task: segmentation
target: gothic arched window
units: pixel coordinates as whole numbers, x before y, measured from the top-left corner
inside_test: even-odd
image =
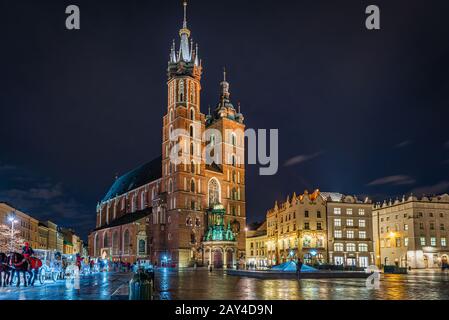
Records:
[[[236,134],[235,133],[231,133],[231,144],[234,146],[236,146],[237,142]]]
[[[195,182],[193,178],[191,181],[190,187],[190,191],[192,192],[195,192]]]
[[[145,208],[146,202],[146,193],[144,190],[141,194],[141,202],[140,206],[141,208],[139,209],[143,210]]]
[[[142,239],[140,240],[139,241],[139,253],[140,255],[144,255],[146,252],[146,241]]]
[[[125,254],[129,254],[130,246],[130,235],[128,230],[126,230],[124,234],[123,242],[124,252]]]
[[[104,248],[108,248],[110,246],[109,241],[108,234],[106,233],[105,232],[103,242],[103,246]]]
[[[212,206],[216,204],[220,203],[220,187],[219,182],[215,179],[211,179],[208,184],[208,198],[209,206]]]
[[[190,138],[194,138],[194,128],[192,124],[190,127]]]
[[[112,240],[113,254],[118,254],[119,246],[119,239],[117,231],[115,231],[112,236]]]
[[[178,94],[178,100],[179,102],[183,102],[184,100],[184,81],[182,79],[179,81]]]
[[[95,235],[94,244],[94,255],[98,257],[100,254],[100,247],[99,238],[99,234],[97,234]]]
[[[131,199],[131,212],[135,212],[136,211],[137,197],[136,195],[133,195]]]
[[[190,111],[190,120],[195,120],[195,113],[193,108],[191,108]]]
[[[191,165],[191,173],[195,173],[195,164],[192,160]]]
[[[191,143],[190,148],[190,153],[193,157],[194,153],[194,145],[195,144]]]
[[[190,101],[191,103],[195,103],[195,95],[194,86],[192,82],[191,81],[190,92]]]
[[[171,179],[169,181],[169,185],[168,189],[169,193],[172,193],[173,191],[173,183]]]

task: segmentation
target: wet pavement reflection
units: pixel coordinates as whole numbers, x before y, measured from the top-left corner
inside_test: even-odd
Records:
[[[0,287],[0,300],[109,300],[112,294],[123,284],[127,284],[132,275],[129,273],[108,273],[104,272],[91,275],[81,276],[80,283],[80,289],[66,288],[66,282],[62,280],[55,282],[47,282],[43,285],[37,284],[33,287]]]
[[[449,299],[449,273],[443,273],[439,271],[414,271],[407,275],[381,275],[380,289],[366,289],[365,279],[305,279],[300,281],[287,279],[283,280],[267,280],[230,276],[220,271],[209,272],[205,271],[184,271],[164,270],[157,273],[156,280],[156,285],[160,292],[161,299],[183,299],[202,300],[206,299],[255,300],[368,300],[376,299],[381,300],[402,300]]]
[[[381,299],[386,300],[400,300],[449,299],[449,273],[443,273],[439,271],[414,271],[407,275],[381,275],[380,289],[375,290],[366,288],[364,279],[337,279],[271,280],[266,280],[243,277],[230,276],[221,271],[209,272],[205,270],[184,270],[180,271],[164,269],[156,271],[156,289],[159,293],[160,299],[167,300],[202,300],[211,299],[220,300],[224,299],[237,300],[355,300]],[[133,274],[127,273],[100,273],[83,277],[80,281],[80,290],[66,288],[65,282],[48,283],[30,288],[14,287],[0,288],[0,300],[109,300],[114,292],[120,287],[127,284]]]

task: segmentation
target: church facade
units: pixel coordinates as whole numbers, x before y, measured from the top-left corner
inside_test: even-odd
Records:
[[[191,41],[186,16],[186,3],[184,3],[184,18],[183,25],[179,32],[180,42],[178,50],[174,42],[170,51],[167,72],[167,102],[166,113],[162,120],[162,145],[161,156],[117,178],[103,199],[98,203],[96,227],[89,236],[90,256],[116,261],[133,262],[139,259],[148,260],[157,265],[184,267],[199,265],[229,268],[244,260],[246,214],[245,199],[244,118],[240,111],[240,106],[236,109],[230,99],[229,84],[226,80],[226,72],[220,85],[220,95],[215,108],[207,114],[201,113],[201,87],[202,66],[197,45]]]

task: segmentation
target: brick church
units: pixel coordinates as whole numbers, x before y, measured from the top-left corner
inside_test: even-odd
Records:
[[[140,166],[117,178],[97,207],[96,227],[89,235],[90,256],[115,261],[133,262],[137,260],[148,260],[160,266],[186,267],[195,265],[212,266],[219,268],[231,268],[244,261],[246,216],[245,199],[244,135],[244,118],[240,111],[240,106],[236,109],[230,99],[229,85],[224,74],[216,107],[207,114],[202,113],[200,107],[202,65],[198,52],[198,46],[191,41],[186,16],[186,5],[184,1],[184,18],[182,27],[179,32],[180,42],[177,49],[174,42],[170,51],[167,72],[167,107],[162,126],[162,156]]]

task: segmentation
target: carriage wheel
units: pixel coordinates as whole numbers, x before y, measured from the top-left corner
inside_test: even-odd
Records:
[[[10,284],[11,286],[15,284],[16,282],[15,283],[15,278],[16,278],[18,274],[17,272],[13,274],[15,275],[13,277],[11,273],[10,278]]]

